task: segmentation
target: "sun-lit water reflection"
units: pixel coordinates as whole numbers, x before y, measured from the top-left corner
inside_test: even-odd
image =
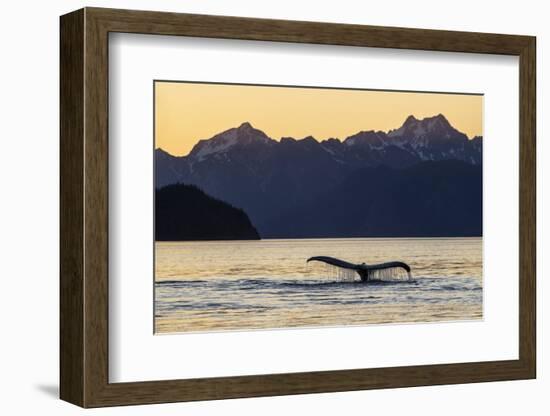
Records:
[[[482,312],[482,238],[447,238],[425,239],[412,238],[408,239],[317,239],[207,242],[156,242],[155,323],[157,333],[258,329],[294,327],[355,325],[389,323],[425,322],[481,319]],[[392,260],[406,261],[411,267],[414,281],[409,282],[366,284],[358,282],[340,281],[324,264],[306,263],[307,258],[322,255],[337,257],[351,262],[379,263]]]

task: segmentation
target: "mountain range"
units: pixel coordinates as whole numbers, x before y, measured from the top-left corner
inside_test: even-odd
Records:
[[[417,235],[481,235],[481,193],[482,137],[470,139],[451,125],[443,114],[419,120],[410,115],[399,128],[388,131],[361,131],[342,140],[334,138],[320,141],[310,136],[300,139],[284,136],[278,142],[247,122],[198,142],[187,156],[173,156],[161,149],[155,149],[155,185],[157,189],[176,183],[196,185],[207,194],[244,210],[262,237],[354,236]],[[447,209],[464,205],[477,208],[461,216],[461,228],[446,226],[453,223],[452,209],[437,224],[428,226],[422,218],[418,218],[417,225],[406,232],[381,223],[382,214],[392,212],[402,217],[405,213],[396,211],[398,188],[404,186],[418,191],[408,196],[409,208],[423,206],[427,209]],[[346,218],[346,212],[355,212],[349,195],[355,195],[355,206],[362,207],[373,201],[378,201],[367,216],[364,210]],[[342,228],[327,226],[327,219],[334,217],[339,209],[349,224]],[[366,222],[371,224],[361,228],[358,224]],[[399,200],[403,210],[408,205]],[[394,223],[399,224],[401,220],[394,217]],[[402,224],[401,230],[408,228],[407,224]]]

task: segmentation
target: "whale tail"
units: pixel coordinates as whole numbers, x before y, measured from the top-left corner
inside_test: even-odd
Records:
[[[376,281],[408,281],[412,280],[411,268],[408,264],[398,261],[393,261],[384,263],[369,265],[364,263],[358,264],[350,263],[346,261],[327,256],[316,256],[308,258],[306,262],[315,261],[321,262],[333,267],[337,268],[345,273],[351,271],[358,275],[363,282]]]

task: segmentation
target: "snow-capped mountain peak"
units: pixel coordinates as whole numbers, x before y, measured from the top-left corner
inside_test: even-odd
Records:
[[[228,151],[235,146],[257,143],[267,144],[273,141],[262,131],[253,127],[249,122],[244,122],[238,127],[232,128],[216,135],[209,139],[201,140],[195,145],[189,155],[192,158],[201,161],[213,154],[222,154]]]
[[[404,137],[409,138],[413,137],[415,138],[436,132],[440,133],[446,130],[456,131],[442,114],[437,115],[432,117],[428,117],[421,120],[418,119],[412,115],[408,116],[402,126],[394,130],[390,130],[387,137],[394,138],[400,138]]]
[[[303,175],[309,172],[330,172],[332,168],[347,171],[364,167],[383,166],[402,168],[424,161],[458,160],[474,165],[482,165],[482,154],[483,140],[480,136],[469,141],[467,136],[453,127],[443,115],[437,115],[419,120],[413,116],[408,116],[401,127],[388,133],[381,131],[361,131],[342,140],[334,138],[319,141],[312,137],[299,139],[284,137],[279,141],[269,138],[265,133],[246,122],[197,143],[187,156],[178,157],[172,156],[161,149],[156,149],[157,186],[173,183],[184,182],[203,184],[209,183],[207,179],[217,171],[222,177],[224,172],[237,172],[244,177],[255,177],[260,182],[283,176]],[[294,169],[291,174],[287,172],[290,168]]]
[[[241,163],[249,159],[264,160],[284,154],[288,156],[297,157],[308,152],[323,158],[330,157],[339,163],[358,165],[375,165],[384,164],[392,166],[406,165],[421,160],[436,160],[457,159],[476,164],[481,162],[482,139],[468,140],[467,136],[454,128],[442,114],[419,119],[412,115],[408,116],[400,127],[388,132],[369,130],[361,131],[342,140],[334,139],[319,141],[311,136],[300,139],[284,137],[279,141],[273,140],[260,130],[246,122],[215,135],[209,139],[199,141],[186,158],[193,169],[201,162],[208,160],[218,160],[224,163]]]

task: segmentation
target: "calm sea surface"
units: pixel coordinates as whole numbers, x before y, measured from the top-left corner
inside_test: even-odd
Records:
[[[202,242],[156,242],[155,323],[157,333],[299,327],[354,325],[482,319],[482,238],[392,238],[388,239],[320,239]],[[332,268],[321,263],[305,263],[309,257],[322,255],[335,257],[352,262],[369,264],[395,260],[405,261],[412,267],[413,282],[366,284],[357,281],[343,281]]]

